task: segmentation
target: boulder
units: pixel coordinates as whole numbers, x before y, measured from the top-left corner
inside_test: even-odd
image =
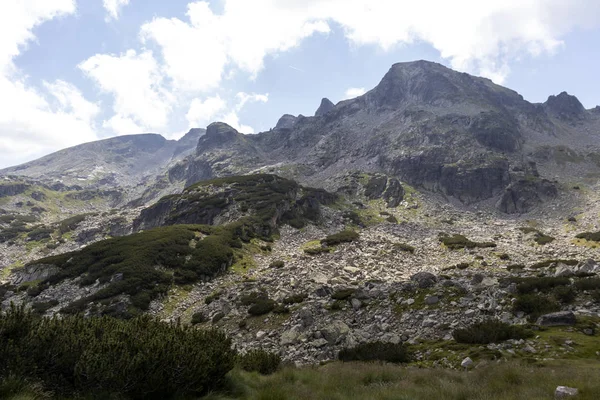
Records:
[[[335,344],[339,339],[348,334],[350,328],[343,321],[335,320],[321,329],[322,337],[327,340],[331,344]]]
[[[424,289],[424,288],[428,288],[434,286],[437,281],[437,280],[436,276],[428,272],[420,272],[415,274],[410,277],[411,280],[416,282],[419,288]]]
[[[466,358],[462,360],[461,364],[461,368],[462,367],[466,369],[473,367],[474,362],[473,361],[470,357],[466,357]]]
[[[543,315],[538,318],[537,324],[541,326],[568,326],[575,325],[576,321],[576,317],[574,313],[570,311],[560,311],[562,312],[557,312]]]
[[[564,386],[558,386],[555,391],[555,399],[563,399],[573,397],[578,395],[578,389]]]

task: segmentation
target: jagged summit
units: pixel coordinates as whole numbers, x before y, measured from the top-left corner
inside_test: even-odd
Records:
[[[275,127],[275,129],[292,129],[297,120],[297,117],[294,116],[289,114],[284,114],[278,121]]]
[[[550,114],[560,119],[567,120],[581,119],[585,117],[586,111],[584,107],[576,96],[569,95],[565,90],[558,95],[549,96],[548,100],[543,104]]]
[[[386,74],[375,90],[367,94],[378,107],[396,108],[414,104],[448,108],[460,104],[471,104],[476,110],[486,106],[523,106],[527,104],[519,94],[511,90],[495,84],[491,80],[455,71],[440,64],[423,60],[394,64]]]
[[[329,99],[325,98],[323,98],[320,105],[315,114],[316,118],[324,115],[333,109],[335,106]]]

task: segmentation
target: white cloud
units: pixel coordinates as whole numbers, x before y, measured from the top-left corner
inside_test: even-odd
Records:
[[[212,122],[220,121],[228,124],[237,130],[244,133],[256,133],[252,127],[241,123],[238,114],[248,103],[255,102],[259,102],[264,103],[268,102],[268,94],[261,94],[238,92],[235,97],[237,103],[231,107],[228,107],[226,102],[218,95],[210,97],[203,101],[199,99],[193,100],[186,116],[190,128],[199,127],[205,127]]]
[[[188,112],[186,116],[190,128],[199,127],[204,127],[214,120],[212,119],[221,112],[226,109],[226,103],[218,94],[217,96],[211,97],[202,102],[200,99],[194,99],[191,104]]]
[[[344,99],[350,99],[358,97],[366,93],[366,92],[365,88],[350,88],[346,90]]]
[[[456,69],[482,74],[501,83],[510,71],[509,63],[524,54],[534,56],[557,51],[563,44],[560,37],[576,27],[597,24],[595,16],[600,13],[600,2],[593,0],[574,0],[567,3],[562,0],[457,0],[449,2],[444,0],[399,1],[381,0],[291,0],[285,2],[273,0],[223,0],[223,12],[217,15],[205,0],[188,4],[187,20],[157,18],[142,27],[142,38],[147,42],[152,41],[158,44],[164,58],[166,73],[171,77],[178,88],[205,91],[213,89],[235,68],[245,71],[253,78],[263,67],[265,57],[296,47],[302,40],[316,33],[329,33],[335,23],[343,29],[345,35],[353,45],[374,45],[387,50],[399,45],[422,41],[429,43]]]
[[[111,118],[103,122],[103,128],[110,130],[118,135],[137,134],[141,133],[145,131],[144,127],[140,126],[134,121],[130,118],[119,115],[115,115]]]
[[[119,18],[119,14],[121,9],[122,8],[129,4],[130,0],[103,0],[104,7],[108,13],[107,20],[113,19],[115,20]]]
[[[98,54],[80,64],[79,68],[95,81],[101,90],[114,96],[113,110],[117,119],[112,122],[106,121],[105,127],[123,127],[123,121],[130,121],[126,127],[143,126],[149,129],[158,130],[165,128],[169,122],[169,118],[175,98],[163,85],[163,78],[152,52],[148,51],[138,54],[132,49],[121,55]]]
[[[11,0],[3,2],[0,9],[0,167],[13,165],[54,150],[96,139],[94,121],[99,111],[98,106],[88,101],[76,87],[64,81],[44,82],[43,87],[37,88],[30,84],[13,63],[13,59],[22,53],[29,42],[35,39],[32,29],[48,20],[75,13],[75,0]]]

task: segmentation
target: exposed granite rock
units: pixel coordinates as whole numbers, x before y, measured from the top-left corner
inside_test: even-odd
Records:
[[[315,116],[318,117],[322,116],[326,114],[332,110],[335,106],[329,99],[325,98],[323,98],[319,107],[315,113]]]
[[[562,312],[557,312],[543,315],[537,320],[537,324],[543,326],[566,326],[575,325],[576,321],[576,317],[574,313],[569,311],[560,311]]]
[[[558,191],[556,185],[549,181],[544,179],[521,179],[509,185],[497,204],[497,208],[504,213],[513,214],[522,214],[532,210],[535,207],[549,200],[557,197]]]
[[[289,114],[284,114],[278,121],[276,125],[275,129],[292,129],[296,123],[297,117],[294,116]]]
[[[567,120],[575,120],[584,118],[586,110],[577,97],[570,95],[566,92],[562,92],[556,96],[550,96],[544,104],[549,113],[560,119]]]

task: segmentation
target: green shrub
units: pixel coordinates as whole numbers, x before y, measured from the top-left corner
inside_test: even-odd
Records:
[[[593,301],[597,303],[600,303],[600,289],[598,289],[591,291],[590,294],[592,298]]]
[[[277,371],[281,363],[281,357],[277,354],[261,350],[251,350],[245,354],[238,356],[237,361],[240,368],[249,372],[257,372],[263,375],[269,375]]]
[[[126,321],[107,317],[84,318],[77,316],[65,316],[61,318],[39,318],[21,308],[14,307],[0,317],[0,379],[14,376],[27,380],[41,383],[45,389],[63,395],[103,393],[122,396],[134,399],[154,399],[171,398],[178,395],[197,396],[219,387],[224,381],[226,374],[233,368],[236,356],[229,339],[221,332],[214,330],[197,330],[181,325],[167,324],[147,316]]]
[[[160,295],[165,294],[173,283],[188,284],[222,273],[233,261],[233,247],[240,241],[240,237],[252,237],[254,228],[250,221],[246,220],[229,225],[216,227],[197,225],[181,225],[157,228],[127,236],[114,238],[94,243],[81,250],[39,260],[31,264],[50,264],[60,268],[60,272],[46,279],[43,283],[53,285],[66,279],[81,278],[80,282],[81,286],[93,284],[97,281],[109,284],[94,294],[83,299],[85,303],[111,298],[123,294],[131,296],[132,307],[139,310],[147,309],[151,301]],[[191,241],[196,239],[198,232],[208,235],[190,247]],[[113,279],[118,274],[121,279]]]
[[[577,233],[576,238],[591,241],[600,242],[600,232],[584,232],[579,234],[578,235]]]
[[[276,260],[276,261],[271,262],[269,266],[271,268],[275,268],[279,269],[284,267],[285,266],[285,262],[280,260]]]
[[[321,243],[326,246],[334,246],[343,243],[347,243],[352,242],[358,239],[360,235],[356,232],[351,230],[344,230],[344,231],[331,235],[330,235],[325,238],[321,240]]]
[[[338,357],[340,361],[346,362],[355,361],[361,361],[365,362],[372,361],[382,361],[392,363],[407,363],[412,360],[412,356],[407,347],[402,344],[375,342],[357,345],[356,347],[342,349],[339,353]]]
[[[52,233],[54,232],[54,230],[49,228],[42,227],[38,227],[29,232],[27,235],[29,241],[38,241],[50,238]]]
[[[498,320],[490,319],[483,322],[473,324],[463,329],[455,329],[452,334],[457,343],[476,344],[483,344],[496,343],[512,339],[524,339],[534,336],[532,332],[520,326],[516,326],[505,323]]]
[[[571,284],[570,279],[566,277],[529,277],[527,278],[512,278],[511,281],[517,283],[517,289],[518,293],[523,294],[531,293],[537,290],[541,292],[547,292],[556,287],[561,286],[566,286]]]
[[[259,316],[267,314],[274,310],[277,304],[275,301],[269,299],[267,300],[262,300],[258,301],[254,304],[248,309],[248,313],[254,316]]]
[[[577,296],[577,292],[570,286],[559,286],[554,288],[552,292],[555,299],[560,302],[567,304],[571,303],[575,300]]]
[[[51,301],[43,302],[36,302],[32,304],[32,310],[37,313],[42,314],[43,314],[51,308],[56,306],[60,303],[56,300],[49,300]]]
[[[208,321],[208,318],[204,312],[197,312],[192,315],[191,324],[194,325],[206,322]]]
[[[466,248],[470,249],[475,248],[493,248],[497,246],[494,242],[473,242],[463,235],[457,234],[454,235],[440,234],[439,239],[442,243],[446,247],[451,250],[463,249]]]
[[[269,300],[269,296],[268,295],[265,291],[260,290],[258,291],[253,291],[249,293],[243,294],[239,299],[241,304],[246,306],[255,304],[259,302]]]
[[[294,294],[284,298],[282,301],[282,303],[287,305],[296,304],[302,303],[308,296],[305,292],[300,294]]]
[[[290,311],[290,309],[284,305],[280,304],[277,304],[273,310],[272,312],[275,314],[288,314]]]
[[[304,250],[305,253],[309,255],[319,255],[325,253],[330,253],[334,251],[335,250],[331,247],[317,247],[315,248],[308,248]]]
[[[578,290],[583,291],[589,291],[593,290],[600,289],[600,278],[582,278],[584,279],[579,279],[575,282],[575,286]]]
[[[517,312],[521,311],[529,315],[532,320],[543,314],[559,311],[560,309],[560,305],[554,301],[545,296],[536,294],[524,294],[518,296],[516,300],[513,304],[513,311]]]

